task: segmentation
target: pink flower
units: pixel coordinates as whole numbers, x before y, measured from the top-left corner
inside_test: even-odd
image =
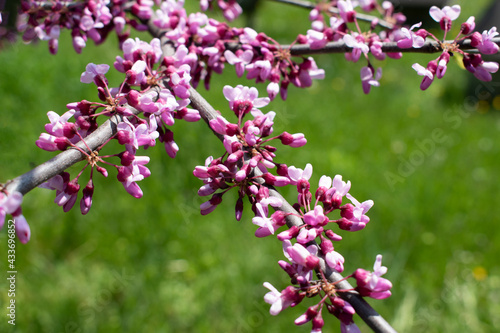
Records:
[[[300,265],[304,267],[308,270],[314,269],[319,263],[319,258],[314,254],[313,254],[315,250],[317,250],[316,246],[311,246],[306,249],[302,244],[296,243],[292,246],[290,240],[283,240],[283,250],[286,257],[293,263]]]
[[[499,46],[495,43],[493,42],[493,38],[499,34],[496,27],[492,27],[489,31],[483,31],[482,36],[482,43],[479,45],[477,47],[480,52],[484,54],[494,54],[498,52],[499,50]]]
[[[240,77],[243,75],[245,68],[246,65],[250,64],[251,61],[253,57],[253,51],[251,50],[238,50],[237,49],[236,54],[229,50],[224,51],[224,58],[225,56],[227,62],[230,64],[235,66],[237,76]]]
[[[51,110],[47,113],[50,123],[45,125],[45,129],[48,133],[57,137],[68,137],[70,140],[74,134],[76,129],[74,124],[67,121],[75,114],[76,110],[69,110],[61,116]]]
[[[150,158],[146,156],[134,156],[134,159],[130,165],[126,166],[120,166],[118,169],[118,173],[117,178],[122,184],[128,193],[132,195],[133,197],[138,198],[142,197],[143,193],[142,191],[136,182],[140,181],[147,177],[151,174],[149,170],[145,165],[149,162]]]
[[[68,212],[75,204],[80,187],[76,178],[70,181],[69,180],[69,173],[68,175],[68,181],[63,183],[63,190],[57,189],[56,193],[56,197],[54,201],[58,205],[63,207],[63,212]]]
[[[307,32],[307,42],[310,46],[311,49],[319,49],[323,47],[327,44],[328,40],[324,33],[320,31],[309,29]]]
[[[258,92],[257,88],[253,87],[249,87],[238,85],[234,88],[226,84],[223,89],[223,93],[225,97],[229,102],[229,106],[238,117],[242,115],[246,114],[252,111],[257,111],[257,109],[266,106],[270,101],[269,97],[264,97],[258,98]]]
[[[369,46],[365,43],[364,38],[360,35],[356,33],[353,33],[353,35],[348,34],[344,35],[343,39],[346,45],[352,48],[352,53],[350,54],[348,53],[346,57],[348,61],[349,60],[356,62],[358,61],[362,53],[366,55],[369,51],[370,50]]]
[[[281,141],[282,144],[287,145],[294,148],[303,146],[307,143],[307,139],[305,137],[303,133],[290,134],[286,132],[281,133],[278,137]]]
[[[304,170],[291,166],[288,169],[288,175],[291,181],[291,184],[295,185],[302,181],[308,182],[308,181],[312,175],[313,169],[312,165],[308,163],[305,168]]]
[[[35,142],[38,147],[47,151],[51,151],[64,150],[68,147],[69,143],[68,139],[64,137],[58,137],[45,133],[41,133],[38,140]]]
[[[274,234],[275,230],[276,230],[273,224],[273,220],[272,219],[267,217],[267,213],[264,212],[261,203],[257,202],[256,205],[257,213],[260,215],[253,218],[252,219],[252,223],[260,227],[259,229],[261,229],[262,228],[265,234]]]
[[[332,242],[328,239],[322,237],[322,242],[321,240],[320,247],[322,252],[325,256],[325,260],[327,264],[338,272],[343,272],[344,268],[343,264],[344,264],[345,260],[341,254],[335,251]]]
[[[424,76],[424,77],[421,83],[420,88],[421,90],[425,90],[430,86],[433,81],[437,68],[437,60],[433,60],[428,63],[427,68],[424,67],[417,63],[413,64],[412,68],[416,70],[418,75]]]
[[[305,214],[304,215],[303,219],[306,224],[311,226],[313,227],[326,225],[328,222],[328,217],[325,216],[323,211],[323,207],[319,205],[318,205],[314,207],[314,210],[311,210]]]
[[[23,195],[19,192],[15,191],[7,195],[1,192],[0,193],[0,230],[3,226],[5,221],[6,214],[12,214],[17,211],[20,207],[23,200]]]
[[[491,81],[492,79],[491,73],[497,72],[499,68],[499,64],[495,62],[483,62],[481,55],[477,54],[466,54],[463,58],[463,62],[465,67],[469,72],[473,73],[476,78],[483,81]]]
[[[373,71],[373,68],[369,66],[366,66],[362,68],[360,73],[361,77],[363,90],[366,95],[370,92],[371,86],[376,86],[377,88],[380,84],[379,81],[382,75],[382,68],[378,68],[375,74]]]
[[[262,285],[271,291],[264,296],[265,303],[271,304],[270,313],[272,315],[277,315],[283,310],[290,306],[294,306],[299,303],[304,297],[304,295],[299,293],[293,286],[289,286],[281,292],[280,292],[273,286],[268,282],[266,282]]]
[[[439,22],[442,30],[447,31],[451,30],[451,22],[459,17],[461,9],[460,5],[455,5],[451,7],[446,6],[441,9],[435,6],[431,7],[429,12],[431,17],[437,22]]]
[[[358,269],[354,272],[353,276],[357,281],[357,287],[355,288],[362,296],[366,296],[371,297],[375,299],[383,299],[391,296],[391,292],[392,284],[389,280],[380,277],[387,272],[387,267],[381,265],[382,259],[382,255],[377,255],[376,260],[374,265],[374,269],[373,273],[367,271],[362,269]]]
[[[466,35],[471,33],[475,28],[475,18],[474,16],[470,16],[468,20],[462,24],[461,29],[462,27],[462,33]]]
[[[86,67],[86,71],[81,74],[80,82],[85,83],[90,83],[94,81],[96,77],[104,77],[104,76],[108,71],[110,67],[110,66],[106,64],[102,64],[98,65],[91,63],[89,63]]]
[[[373,200],[368,200],[360,203],[353,197],[349,194],[346,194],[347,198],[355,205],[347,204],[341,207],[341,214],[342,218],[339,223],[339,227],[343,230],[354,231],[358,231],[364,228],[370,220],[365,214],[374,204]]]
[[[258,60],[252,63],[251,63],[246,66],[246,70],[248,71],[247,75],[247,79],[252,79],[256,78],[256,82],[264,82],[269,76],[271,72],[272,66],[271,62],[268,60]]]
[[[446,72],[448,63],[450,58],[450,54],[446,51],[444,51],[440,56],[438,59],[438,65],[436,71],[436,78],[441,79],[444,75]]]
[[[354,22],[355,17],[356,13],[354,10],[353,5],[350,0],[342,1],[344,0],[339,0],[338,3],[338,8],[342,19],[346,22]]]
[[[418,35],[412,31],[415,28],[421,27],[422,22],[415,24],[409,29],[405,28],[401,28],[402,39],[398,40],[397,42],[397,46],[401,48],[409,48],[411,47],[416,48],[420,48],[425,44],[425,40],[422,36]]]

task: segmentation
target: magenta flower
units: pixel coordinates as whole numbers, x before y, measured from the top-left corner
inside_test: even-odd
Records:
[[[477,47],[480,52],[484,54],[495,54],[499,51],[499,47],[497,44],[493,42],[493,38],[497,36],[499,34],[496,27],[492,27],[489,31],[483,31],[482,36],[482,43],[479,45]]]
[[[82,191],[83,196],[80,202],[80,207],[82,214],[82,215],[86,215],[89,211],[91,207],[92,203],[92,198],[94,191],[94,187],[92,179],[91,178],[85,187]]]
[[[257,212],[259,215],[252,218],[252,223],[258,226],[263,229],[265,229],[262,231],[266,234],[274,234],[275,230],[276,230],[274,227],[272,218],[267,217],[267,213],[264,212],[261,204],[258,202],[256,205]]]
[[[305,137],[303,133],[290,134],[287,132],[283,132],[282,134],[277,137],[281,140],[281,144],[288,145],[295,148],[304,146],[307,142],[307,140]]]
[[[142,191],[136,182],[140,181],[147,177],[151,174],[149,170],[145,165],[149,162],[150,158],[146,156],[134,156],[134,159],[129,166],[120,166],[118,169],[118,173],[117,178],[122,184],[126,190],[129,194],[136,198],[142,197],[143,193]]]
[[[428,64],[426,68],[417,63],[413,64],[412,68],[416,70],[418,75],[423,76],[425,76],[424,77],[421,83],[420,88],[421,90],[425,90],[432,84],[437,68],[438,65],[436,60],[431,60]]]
[[[366,55],[370,49],[364,40],[364,37],[357,33],[353,33],[353,35],[348,34],[344,35],[343,39],[346,45],[352,48],[351,54],[347,53],[346,56],[347,60],[350,60],[354,62],[358,61],[362,53]]]
[[[314,269],[319,263],[319,259],[313,252],[317,250],[316,246],[311,246],[306,249],[302,244],[296,243],[292,246],[290,240],[283,240],[283,250],[286,257],[293,263],[300,265],[304,267],[308,270]]]
[[[304,295],[299,293],[293,286],[289,286],[281,292],[280,292],[273,286],[268,282],[264,282],[263,286],[270,290],[264,297],[265,303],[271,304],[270,313],[272,315],[277,315],[283,310],[290,306],[294,306],[299,303],[304,297]]]
[[[379,81],[382,75],[382,68],[378,68],[375,74],[373,71],[373,68],[369,66],[364,66],[361,70],[360,74],[361,76],[363,92],[367,95],[369,93],[372,86],[376,86],[376,87],[380,86],[380,85]]]
[[[236,54],[229,50],[224,51],[224,58],[225,56],[227,62],[230,64],[235,66],[237,76],[240,77],[243,75],[245,68],[246,65],[250,64],[251,61],[253,57],[253,51],[251,50],[238,50],[237,49]]]
[[[327,44],[328,40],[324,33],[320,31],[309,29],[306,36],[307,42],[310,46],[311,49],[319,49],[323,47]]]
[[[305,214],[304,215],[303,219],[306,224],[313,227],[326,225],[328,222],[328,217],[324,215],[323,208],[322,206],[318,205],[314,207],[314,210],[311,210]]]
[[[288,169],[288,175],[291,181],[290,183],[294,185],[300,183],[298,182],[304,181],[308,182],[308,181],[312,175],[313,169],[312,165],[308,163],[305,168],[304,170],[291,166]]]
[[[491,73],[497,72],[499,68],[499,64],[495,62],[483,62],[481,55],[477,54],[466,54],[463,58],[463,62],[465,67],[469,72],[473,73],[476,78],[483,81],[491,81],[492,79]]]
[[[249,87],[238,85],[234,88],[226,84],[223,89],[223,93],[225,97],[229,102],[229,106],[235,113],[238,118],[241,115],[246,114],[259,108],[266,106],[270,101],[269,97],[264,97],[258,98],[258,92],[257,88],[253,87]]]
[[[474,16],[470,16],[468,20],[462,24],[461,29],[462,27],[462,33],[466,35],[471,33],[475,28],[475,18]]]
[[[15,191],[8,195],[7,195],[0,191],[0,229],[3,227],[5,220],[6,215],[15,213],[20,207],[23,200],[23,195],[19,192]]]
[[[108,71],[110,67],[110,66],[106,64],[102,64],[98,65],[91,63],[89,63],[86,67],[86,71],[81,74],[80,82],[84,83],[88,83],[95,82],[95,77],[100,77],[104,78],[104,76]]]
[[[339,0],[338,3],[338,7],[341,18],[346,22],[354,22],[355,17],[356,13],[354,9],[353,5],[350,0],[342,1],[344,0]]]
[[[448,32],[451,28],[452,21],[458,18],[460,14],[461,8],[458,4],[451,7],[446,6],[441,9],[435,6],[431,7],[429,12],[431,17],[437,22],[439,22],[441,29]]]
[[[355,288],[362,296],[366,296],[371,297],[375,299],[383,299],[391,296],[391,292],[392,284],[389,280],[380,277],[387,272],[387,267],[381,265],[382,259],[382,255],[377,255],[376,260],[374,266],[374,272],[369,272],[362,269],[358,269],[354,272],[353,276],[357,281],[357,287]]]
[[[402,39],[398,40],[397,42],[397,46],[401,48],[409,48],[411,47],[416,48],[420,48],[425,44],[425,40],[422,36],[418,35],[412,31],[414,28],[418,28],[422,25],[421,21],[420,23],[415,24],[409,29],[405,28],[401,28]]]

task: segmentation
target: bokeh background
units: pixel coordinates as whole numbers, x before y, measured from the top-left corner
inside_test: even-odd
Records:
[[[286,103],[277,99],[264,109],[276,111],[275,131],[304,132],[309,142],[304,148],[279,147],[279,161],[302,168],[309,162],[314,165],[313,184],[323,175],[341,175],[352,182],[352,193],[359,201],[372,199],[376,202],[369,214],[371,221],[364,231],[356,233],[339,232],[345,238],[335,248],[345,256],[347,274],[359,267],[371,270],[376,254],[383,254],[388,277],[394,284],[392,298],[369,301],[399,332],[498,332],[500,328],[500,241],[499,226],[500,112],[499,83],[483,84],[452,60],[445,78],[437,81],[425,92],[419,90],[420,79],[410,65],[417,61],[423,65],[438,55],[406,55],[399,61],[373,62],[384,69],[381,85],[366,96],[362,93],[359,75],[363,62],[347,63],[340,54],[316,56],[319,67],[326,69],[326,78],[305,91],[291,87]],[[283,290],[289,281],[276,263],[283,258],[280,243],[274,238],[256,239],[248,204],[241,222],[234,221],[235,192],[225,195],[223,204],[207,217],[199,216],[199,205],[204,201],[195,195],[201,183],[191,172],[210,155],[220,156],[224,149],[203,123],[176,123],[173,129],[180,151],[174,161],[167,156],[161,144],[146,151],[152,176],[140,182],[145,197],[138,200],[127,194],[112,170],[107,180],[97,174],[93,208],[85,217],[76,208],[67,213],[53,203],[55,193],[37,188],[24,197],[23,211],[31,226],[31,242],[16,247],[16,332],[244,332],[308,332],[311,327],[295,327],[292,321],[305,311],[308,301],[273,318],[264,299],[264,280]],[[46,44],[24,45],[19,42],[3,48],[0,53],[0,182],[11,179],[54,156],[34,146],[51,110],[63,114],[66,104],[83,99],[97,100],[95,87],[78,82],[88,62],[112,64],[118,53],[114,39],[99,47],[90,44],[77,56],[66,31],[60,42],[59,54],[50,56]],[[263,0],[254,17],[254,27],[285,44],[308,29],[307,11]],[[235,78],[234,69],[227,67],[224,75],[213,77],[210,91],[199,90],[224,116],[232,117],[222,93],[223,85],[247,84]],[[5,277],[0,279],[0,332],[12,331],[6,317],[7,285]],[[458,2],[462,7],[461,23],[471,15],[481,16],[489,1]],[[0,271],[7,272],[7,231],[0,231]],[[337,319],[326,316],[325,332],[339,332]],[[114,86],[121,82],[122,76],[112,69],[107,77]],[[355,320],[364,333],[370,331],[359,318]],[[282,191],[289,200],[296,200],[293,191]],[[83,167],[82,163],[71,168],[73,177]],[[189,1],[188,8],[196,9],[195,1]],[[244,17],[233,24],[244,26]],[[82,176],[82,187],[89,176]]]

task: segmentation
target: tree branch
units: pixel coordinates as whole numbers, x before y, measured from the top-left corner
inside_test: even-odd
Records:
[[[39,185],[67,169],[71,166],[85,159],[86,155],[74,148],[70,148],[60,153],[48,161],[21,175],[12,180],[8,181],[5,185],[5,189],[10,193],[17,191],[24,195]],[[117,133],[117,125],[123,121],[123,116],[116,114],[107,120],[92,133],[85,138],[85,144],[81,141],[75,145],[89,154],[87,146],[93,151],[98,148]],[[124,106],[135,114],[139,114],[139,111],[127,105]],[[157,92],[159,95],[159,88]]]
[[[76,149],[68,149],[46,162],[7,183],[5,187],[8,192],[19,191],[24,195],[37,186],[65,170],[76,163],[85,159],[85,155]],[[387,332],[391,333],[396,331],[356,292],[352,291],[338,292],[341,297],[352,305],[360,317],[376,332]],[[121,115],[114,115],[104,123],[95,131],[85,138],[85,142],[92,151],[99,147],[116,134],[118,124],[124,120]],[[190,94],[191,106],[198,110],[203,118],[207,123],[212,119],[216,118],[219,114],[195,89],[190,88]],[[295,209],[284,199],[274,187],[266,185],[269,189],[270,195],[280,199],[283,203],[279,210],[292,214],[286,217],[288,227],[295,225],[299,226],[303,223]],[[338,289],[349,290],[354,289],[340,274],[326,265],[323,257],[320,261],[320,268],[325,274],[328,280],[337,284]],[[150,31],[152,35],[161,39],[164,52],[164,55],[172,54],[173,47],[161,31],[150,24]],[[76,145],[84,151],[90,153],[82,141]],[[128,106],[136,115],[140,112]],[[254,169],[256,176],[259,169]],[[219,139],[223,137],[218,134]]]
[[[282,45],[281,47],[285,49],[289,48],[292,55],[297,56],[318,54],[339,53],[351,52],[353,48],[346,45],[342,40],[338,42],[328,42],[323,48],[315,49],[311,49],[309,44]],[[398,47],[396,42],[382,42],[382,51],[388,53],[395,53],[399,52],[406,53],[435,53],[443,51],[442,45],[450,44],[454,43],[451,41],[440,42],[432,40],[427,40],[421,48],[402,48]],[[471,40],[469,39],[457,42],[457,44],[461,50],[465,50],[474,52],[478,52],[476,48],[471,46]],[[500,37],[495,37],[492,41],[498,45],[500,45]]]

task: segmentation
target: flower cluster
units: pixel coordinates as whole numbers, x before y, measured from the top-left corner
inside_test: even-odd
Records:
[[[64,172],[52,178],[40,187],[56,190],[56,203],[68,212],[74,205],[80,190],[79,179],[85,169],[90,166],[90,178],[83,190],[80,204],[81,214],[86,214],[91,207],[94,188],[92,177],[95,169],[107,178],[108,172],[105,166],[111,166],[117,169],[117,178],[122,184],[127,192],[134,197],[140,198],[143,194],[137,182],[151,175],[146,165],[150,157],[137,155],[138,149],[142,147],[147,148],[155,145],[157,140],[164,143],[167,154],[173,158],[179,149],[173,138],[173,132],[168,128],[174,124],[176,119],[183,119],[187,121],[196,121],[200,119],[198,111],[186,108],[189,103],[189,65],[183,65],[178,68],[173,65],[164,65],[169,62],[162,54],[158,38],[148,43],[135,39],[128,39],[123,44],[123,57],[118,56],[114,64],[115,69],[125,74],[125,79],[119,87],[111,88],[105,75],[110,67],[105,64],[98,65],[88,64],[80,79],[82,83],[94,83],[97,87],[98,95],[102,102],[92,102],[84,101],[68,104],[68,111],[61,116],[52,111],[48,112],[50,123],[45,126],[46,133],[42,133],[36,143],[38,147],[48,151],[64,150],[70,147],[77,149],[85,155],[87,163],[77,176],[71,180],[70,173]],[[107,142],[93,150],[88,147],[84,139],[98,128],[98,116],[109,117],[119,115],[123,121],[117,125],[117,132],[114,137],[125,149],[117,154],[100,156],[99,152]],[[119,165],[103,160],[112,157],[117,157],[120,161]],[[83,145],[76,145],[81,141]]]
[[[232,21],[242,14],[243,10],[236,0],[200,0],[200,7],[202,11],[206,11],[208,9],[213,7],[214,1],[223,12],[223,14],[226,20]]]
[[[322,49],[328,42],[337,41],[342,41],[353,50],[346,54],[346,60],[357,62],[362,55],[367,61],[367,65],[361,69],[361,76],[363,91],[369,94],[371,86],[378,86],[382,73],[380,68],[375,70],[368,56],[370,52],[376,60],[384,60],[386,56],[396,59],[402,58],[402,52],[390,53],[383,53],[382,48],[383,42],[396,42],[399,48],[420,48],[424,46],[426,38],[430,37],[439,43],[442,52],[437,59],[430,61],[425,68],[417,63],[412,66],[418,74],[424,77],[420,86],[422,90],[427,89],[435,78],[441,79],[445,74],[450,57],[454,52],[462,54],[465,68],[477,78],[484,81],[492,80],[491,74],[498,70],[498,63],[483,61],[480,54],[467,53],[460,49],[460,42],[467,39],[471,41],[471,46],[476,48],[481,54],[493,54],[498,52],[499,47],[492,39],[499,34],[494,27],[482,33],[474,32],[475,24],[473,15],[463,23],[457,37],[451,42],[445,42],[446,33],[452,29],[452,21],[457,19],[461,10],[460,5],[447,6],[441,9],[433,5],[430,10],[430,16],[437,22],[445,33],[441,41],[425,29],[413,30],[421,27],[421,22],[408,28],[402,26],[406,19],[401,13],[395,13],[393,5],[385,0],[380,7],[374,0],[355,2],[339,0],[337,4],[338,10],[338,15],[329,15],[329,26],[325,21],[322,11],[329,11],[330,7],[319,5],[311,11],[312,28],[308,31],[306,36],[300,36],[299,43],[308,43],[312,49]],[[395,22],[390,28],[375,32],[375,27],[380,24],[380,20],[373,17],[368,31],[361,31],[356,10],[358,6],[364,11],[368,12],[377,11],[382,12],[382,19],[386,22]],[[348,25],[354,25],[355,29],[351,30]]]
[[[334,283],[330,283],[323,275],[321,280],[311,280],[312,273],[304,274],[304,267],[308,272],[307,263],[299,265],[295,260],[301,261],[299,251],[301,251],[303,256],[308,256],[309,262],[314,261],[315,246],[311,246],[306,249],[301,248],[295,249],[289,246],[285,250],[285,254],[293,264],[281,260],[280,265],[290,276],[295,286],[288,286],[280,292],[267,281],[263,284],[269,291],[264,298],[265,302],[271,305],[270,314],[277,315],[288,307],[293,307],[300,303],[303,299],[317,296],[322,297],[320,301],[307,309],[305,313],[298,317],[295,321],[295,325],[302,325],[308,322],[312,324],[312,332],[321,332],[324,325],[322,311],[325,307],[328,312],[339,319],[341,327],[341,332],[361,332],[353,320],[355,310],[350,303],[337,296],[337,291],[348,291],[338,289]],[[377,299],[384,299],[391,295],[392,282],[380,276],[387,272],[387,268],[381,265],[382,256],[377,254],[373,273],[360,268],[346,278],[355,278],[357,283],[356,290],[363,296],[371,297]],[[295,259],[290,255],[295,255]]]
[[[289,51],[280,47],[278,43],[262,33],[258,33],[250,28],[231,28],[227,24],[210,18],[203,13],[187,14],[184,8],[184,0],[151,1],[147,0],[137,1],[130,9],[126,1],[118,0],[111,2],[104,0],[90,0],[69,4],[61,0],[53,1],[49,6],[46,1],[24,0],[22,8],[24,13],[21,17],[21,23],[18,28],[22,32],[24,41],[30,41],[35,39],[48,40],[51,52],[56,53],[61,29],[68,29],[72,31],[73,45],[77,52],[81,52],[89,38],[98,43],[102,43],[110,32],[116,32],[121,46],[131,34],[126,27],[130,26],[138,30],[146,30],[145,20],[152,19],[153,24],[166,31],[166,35],[176,46],[175,62],[190,65],[191,86],[196,87],[202,79],[208,90],[212,73],[221,73],[226,63],[236,66],[238,75],[242,76],[246,69],[248,79],[254,79],[258,82],[268,82],[268,93],[272,100],[279,92],[284,100],[287,95],[287,88],[290,83],[298,87],[310,87],[313,79],[322,79],[325,72],[317,67],[313,58],[298,57],[300,63],[291,58]],[[235,0],[218,0],[217,4],[223,11],[226,18],[231,21],[241,13],[241,8]],[[206,9],[212,5],[212,1],[200,1],[202,9]],[[127,10],[133,14],[132,19],[126,15]],[[154,4],[160,5],[160,9],[155,9]],[[228,48],[228,43],[234,47]]]
[[[326,306],[327,311],[340,319],[342,331],[357,332],[357,327],[353,321],[354,310],[350,304],[339,297],[337,291],[344,291],[337,287],[335,282],[328,281],[320,267],[320,261],[324,260],[329,270],[343,272],[344,268],[344,257],[334,249],[333,242],[340,241],[342,237],[326,227],[336,223],[341,230],[356,231],[363,229],[370,220],[365,214],[373,205],[373,201],[369,200],[361,203],[348,193],[351,186],[350,182],[344,182],[341,176],[337,175],[332,179],[327,176],[321,176],[317,190],[312,196],[309,180],[312,174],[312,167],[309,163],[304,170],[293,167],[288,167],[288,176],[291,184],[296,186],[298,194],[298,199],[294,207],[299,214],[287,213],[301,218],[302,225],[294,225],[289,229],[278,234],[277,238],[282,241],[284,254],[288,261],[279,261],[279,265],[291,278],[292,285],[279,292],[268,282],[263,285],[271,291],[265,297],[265,301],[271,305],[270,313],[276,315],[288,306],[295,306],[305,297],[320,296],[319,302],[311,307],[295,321],[295,325],[301,325],[311,321],[313,332],[320,332],[324,322],[322,316],[322,309]],[[386,273],[387,268],[381,266],[382,256],[378,255],[373,273],[362,269],[357,270],[346,278],[353,277],[356,281],[357,285],[354,289],[364,296],[380,299],[390,297],[392,284],[380,276]],[[340,219],[331,219],[327,216],[334,211],[339,211]],[[342,204],[344,195],[351,203]],[[258,216],[253,219],[254,224],[263,217]],[[313,278],[314,270],[318,274],[319,280]],[[274,218],[275,212],[271,218],[275,223],[279,220]],[[297,240],[293,245],[292,239]]]
[[[462,55],[464,67],[478,79],[484,81],[492,81],[491,73],[497,72],[499,68],[498,62],[486,62],[482,59],[481,54],[489,54],[494,54],[498,52],[499,48],[492,40],[498,33],[495,26],[489,30],[482,33],[474,32],[475,26],[475,19],[472,15],[466,22],[462,23],[459,32],[453,41],[447,43],[445,40],[447,33],[452,29],[452,22],[459,17],[461,10],[460,5],[455,5],[451,7],[447,6],[441,9],[435,6],[430,7],[430,15],[434,20],[440,24],[440,27],[444,32],[443,40],[441,41],[432,34],[422,29],[415,33],[409,31],[406,40],[408,47],[418,47],[422,46],[422,38],[429,36],[439,43],[443,51],[436,59],[429,61],[426,67],[416,63],[412,66],[423,79],[420,86],[421,90],[426,90],[432,83],[435,78],[440,79],[445,75],[450,58],[455,52]],[[472,47],[476,47],[480,54],[468,53],[461,50],[458,43],[466,39],[470,39]],[[411,39],[414,44],[409,44]],[[398,46],[404,47],[400,43]]]
[[[19,18],[18,30],[22,32],[24,41],[30,41],[36,39],[47,40],[49,44],[49,50],[53,54],[57,53],[59,36],[61,29],[67,29],[71,31],[73,46],[76,52],[80,53],[90,38],[97,44],[104,42],[110,32],[114,31],[121,43],[131,35],[126,26],[131,26],[139,30],[147,30],[146,26],[136,19],[126,16],[126,10],[128,1],[124,0],[92,0],[73,2],[58,0],[49,1],[29,0],[21,0],[21,14]],[[153,1],[145,0],[136,2],[129,10],[140,19],[146,19],[151,17]]]
[[[211,213],[221,202],[224,194],[233,188],[238,188],[238,197],[235,207],[237,221],[242,218],[244,196],[248,197],[254,216],[252,221],[257,227],[254,235],[261,237],[275,235],[282,243],[284,253],[289,262],[279,261],[280,265],[291,278],[292,284],[280,293],[268,283],[264,285],[271,290],[264,299],[271,304],[271,314],[276,314],[285,308],[300,303],[303,298],[321,295],[321,300],[296,321],[298,325],[313,321],[313,331],[318,331],[322,325],[321,309],[326,305],[329,312],[339,317],[343,326],[354,329],[355,325],[352,319],[355,310],[337,295],[335,283],[329,282],[318,266],[323,259],[329,269],[339,272],[344,270],[344,257],[334,249],[333,243],[343,238],[328,227],[336,224],[341,230],[353,232],[364,229],[370,219],[366,214],[373,205],[373,200],[368,200],[360,203],[349,192],[352,183],[343,181],[339,174],[333,178],[322,176],[317,189],[312,195],[309,180],[312,175],[312,165],[308,164],[304,170],[274,162],[276,149],[267,143],[273,139],[279,139],[283,144],[298,148],[307,142],[301,133],[292,135],[285,132],[277,136],[271,136],[275,112],[264,113],[258,109],[269,104],[269,97],[259,98],[257,88],[240,86],[235,87],[225,86],[223,92],[237,119],[237,123],[230,123],[220,115],[208,122],[212,130],[223,137],[225,152],[220,158],[208,157],[204,166],[197,166],[192,173],[204,182],[197,193],[201,196],[212,196],[200,206],[202,215]],[[389,297],[392,285],[389,281],[380,277],[387,269],[380,267],[381,257],[377,257],[374,273],[359,269],[351,275],[357,282],[356,290],[362,295],[379,299]],[[282,200],[270,194],[269,186],[282,186],[293,185],[298,193],[295,212],[286,212],[280,209],[283,204]],[[301,224],[289,226],[288,230],[279,232],[279,228],[285,225],[290,215],[301,220]],[[314,270],[319,272],[321,280],[312,279]],[[243,121],[246,114],[251,114],[255,119]],[[340,215],[336,218],[328,217],[335,211]],[[277,210],[270,215],[269,207]],[[269,171],[276,168],[276,176]],[[344,197],[351,201],[343,204]]]
[[[205,166],[199,166],[195,168],[194,175],[202,180],[204,184],[197,193],[202,196],[212,195],[210,199],[201,205],[201,213],[205,215],[213,211],[222,200],[223,194],[233,187],[239,187],[239,197],[236,207],[236,218],[240,220],[243,208],[243,196],[248,195],[251,199],[252,204],[260,203],[260,209],[267,212],[269,203],[275,207],[281,203],[269,199],[269,190],[257,182],[253,172],[254,167],[265,173],[267,183],[279,186],[289,184],[289,178],[278,176],[267,173],[267,169],[277,167],[279,171],[287,168],[274,162],[276,148],[270,145],[269,142],[276,139],[280,140],[282,144],[297,147],[305,145],[307,141],[302,133],[292,134],[285,132],[272,137],[275,113],[271,111],[265,114],[258,109],[267,105],[270,101],[268,97],[259,98],[257,89],[253,87],[245,87],[240,85],[236,87],[225,86],[223,90],[224,95],[229,102],[230,109],[234,112],[238,120],[236,124],[230,123],[220,115],[209,122],[211,128],[223,137],[223,143],[226,151],[223,156],[216,159],[211,157],[206,160]],[[255,119],[243,122],[243,118],[250,113]]]
[[[191,65],[192,86],[196,87],[201,79],[208,90],[212,73],[221,73],[226,63],[234,65],[238,76],[242,76],[247,71],[247,79],[253,79],[257,82],[268,82],[267,92],[272,100],[279,92],[284,100],[287,95],[287,88],[290,83],[298,87],[310,87],[313,79],[323,79],[324,71],[318,68],[313,58],[305,58],[299,57],[301,64],[292,58],[288,49],[282,49],[278,43],[263,33],[258,33],[250,28],[239,29],[230,27],[225,23],[210,19],[204,13],[187,14],[181,1],[176,2],[169,1],[162,3],[161,8],[156,11],[156,17],[153,21],[156,26],[167,31],[165,35],[177,45],[176,61]],[[221,8],[240,8],[235,1],[225,2],[221,0],[217,2]],[[207,4],[202,1],[202,8],[205,8]]]

